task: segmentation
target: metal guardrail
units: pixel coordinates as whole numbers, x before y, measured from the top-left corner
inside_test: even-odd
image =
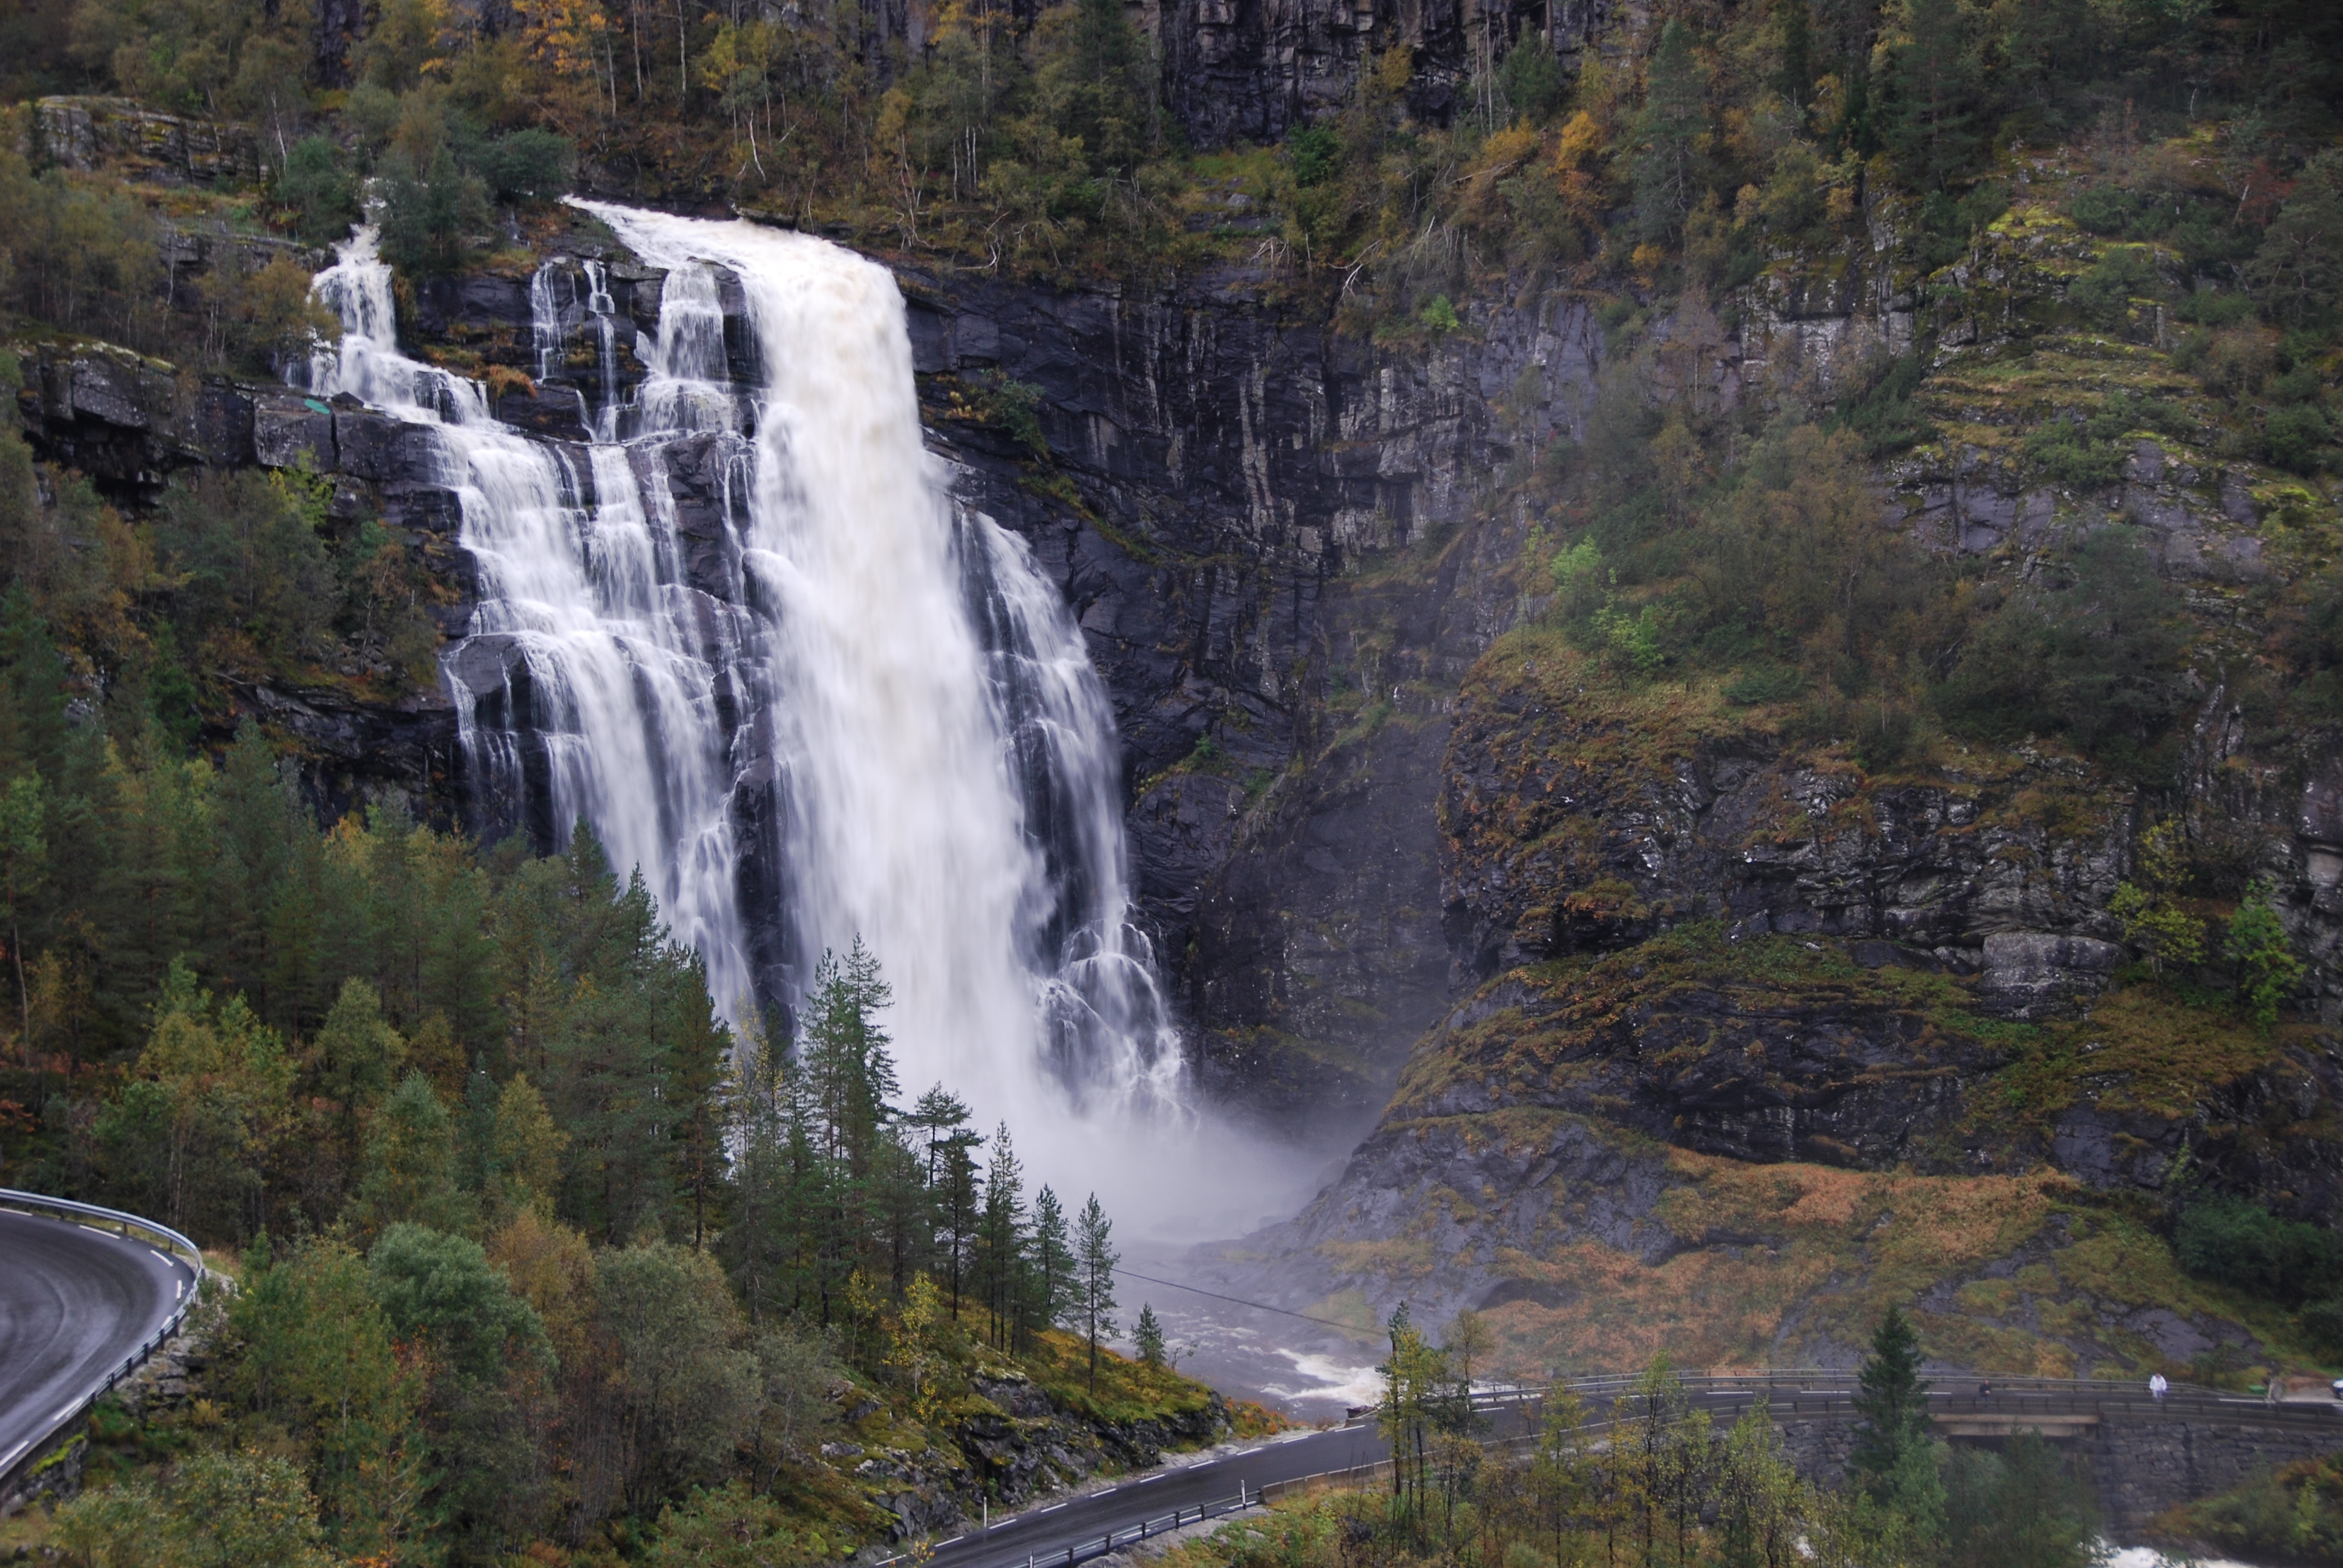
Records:
[[[96,1385],[61,1409],[43,1427],[0,1458],[0,1492],[5,1492],[24,1464],[44,1454],[57,1434],[85,1416],[93,1406],[177,1332],[196,1302],[206,1271],[199,1246],[177,1231],[132,1214],[41,1194],[0,1188],[0,1209],[47,1215],[92,1229],[115,1231],[127,1240],[135,1231],[186,1256],[195,1271],[194,1287],[184,1295],[165,1322],[117,1364],[111,1367]]]
[[[1029,1554],[1027,1568],[1069,1568],[1156,1535],[1262,1506],[1270,1488],[1250,1491],[1242,1481],[1237,1497],[1173,1510],[1171,1513],[1105,1532],[1047,1553]],[[910,1560],[915,1553],[903,1553],[880,1560],[870,1568],[884,1568]],[[935,1543],[927,1550],[935,1553],[967,1539],[963,1534]]]

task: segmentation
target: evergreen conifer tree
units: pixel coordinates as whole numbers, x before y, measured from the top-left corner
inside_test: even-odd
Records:
[[[1141,1314],[1134,1329],[1134,1342],[1143,1363],[1152,1367],[1160,1367],[1165,1364],[1165,1336],[1160,1322],[1152,1312],[1151,1303],[1143,1303]]]
[[[384,1101],[370,1128],[367,1142],[364,1174],[357,1196],[357,1211],[367,1229],[378,1231],[401,1222],[414,1222],[444,1231],[468,1231],[478,1213],[470,1196],[457,1186],[454,1121],[425,1078],[410,1072]]]
[[[1111,1242],[1111,1225],[1094,1192],[1091,1194],[1076,1222],[1075,1249],[1078,1263],[1081,1308],[1089,1350],[1089,1381],[1094,1391],[1101,1338],[1111,1336],[1117,1328],[1111,1314],[1117,1303],[1112,1280],[1121,1257]]]
[[[1978,87],[1977,65],[1957,0],[1906,0],[1905,17],[1906,42],[1896,56],[1890,139],[1893,151],[1906,177],[1923,191],[1939,190],[1969,162],[1973,139],[1971,126]]]
[[[1775,0],[1772,12],[1781,26],[1780,58],[1775,83],[1776,92],[1803,116],[1813,98],[1812,19],[1808,0]]]
[[[877,962],[857,938],[845,960],[826,952],[816,970],[815,984],[802,1016],[799,1050],[815,1099],[827,1155],[857,1175],[866,1174],[881,1130],[891,1119],[891,1101],[899,1091],[886,1032],[875,1016],[891,1002],[891,990],[880,974]]]
[[[961,1128],[941,1141],[938,1184],[931,1192],[938,1228],[938,1246],[944,1255],[952,1319],[956,1323],[975,1262],[979,1226],[981,1215],[981,1183],[973,1155],[983,1141],[980,1136]]]
[[[1074,1311],[1079,1294],[1076,1264],[1063,1206],[1052,1189],[1045,1184],[1036,1195],[1033,1211],[1033,1265],[1036,1324],[1044,1330],[1064,1325]]]
[[[1647,243],[1664,246],[1675,240],[1698,197],[1704,173],[1701,145],[1706,124],[1705,77],[1690,30],[1678,19],[1666,22],[1648,65],[1645,103],[1634,124],[1635,152],[1631,164],[1635,190],[1636,233]]]
[[[997,1128],[984,1182],[984,1205],[977,1242],[980,1287],[991,1342],[1003,1349],[1012,1348],[1021,1326],[1028,1250],[1028,1223],[1023,1197],[1021,1168],[1014,1153],[1009,1130],[1004,1122]]]
[[[924,1184],[934,1191],[940,1184],[940,1167],[945,1142],[968,1123],[971,1113],[967,1104],[940,1082],[924,1092],[900,1121],[919,1141],[919,1151],[924,1166]]]
[[[1865,1423],[1858,1433],[1852,1461],[1855,1469],[1876,1488],[1896,1473],[1909,1447],[1926,1443],[1926,1383],[1918,1374],[1922,1355],[1917,1337],[1899,1306],[1891,1306],[1875,1334],[1871,1353],[1860,1370],[1855,1404]]]

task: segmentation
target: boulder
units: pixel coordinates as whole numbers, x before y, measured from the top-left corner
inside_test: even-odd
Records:
[[[335,411],[319,399],[288,392],[256,397],[254,411],[254,445],[256,458],[262,466],[275,467],[307,466],[319,473],[338,467]]]
[[[1979,1000],[1989,1011],[2013,1019],[2034,1020],[2056,1016],[2105,990],[2123,960],[2125,950],[2118,944],[2089,938],[2043,932],[2004,932],[1987,936],[1984,944],[1985,965]]]

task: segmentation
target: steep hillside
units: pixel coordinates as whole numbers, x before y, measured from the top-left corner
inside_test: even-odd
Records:
[[[1275,1137],[1363,1144],[1309,1211],[1220,1258],[1242,1289],[1355,1322],[1483,1311],[1511,1366],[1848,1358],[1887,1304],[1910,1304],[1935,1355],[1985,1369],[2245,1377],[2343,1357],[2337,1098],[2343,1093],[2343,671],[2336,387],[2343,361],[2343,34],[2322,5],[1579,4],[1481,9],[1142,6],[636,8],[85,0],[14,13],[0,218],[17,427],[0,433],[0,779],[13,1010],[7,1157],[47,1183],[132,1202],[163,1191],[128,1123],[158,1007],[198,981],[302,1042],[361,974],[448,1099],[512,1082],[538,1023],[535,970],[446,961],[417,935],[443,897],[466,933],[534,930],[510,890],[551,887],[570,825],[468,774],[459,713],[442,661],[492,674],[450,479],[381,414],[294,389],[322,323],[307,282],[364,206],[380,220],[407,352],[478,381],[506,423],[576,444],[596,401],[637,385],[668,278],[557,196],[569,188],[818,231],[885,258],[905,291],[927,432],[967,499],[1014,529],[1074,608],[1121,726],[1135,880],[1204,1086]],[[358,1181],[360,1090],[319,1081],[306,1111],[340,1151],[295,1161],[292,1125],[202,1197],[223,1237],[311,1223]],[[727,474],[712,446],[679,444],[666,473],[688,574],[717,548]],[[739,802],[742,902],[781,921],[769,793]],[[754,1195],[702,1161],[692,1193],[733,1234]],[[753,385],[738,277],[719,283],[729,376]],[[581,1175],[575,1199],[615,1252],[626,1222]],[[955,1482],[889,1525],[940,1523],[971,1494]]]
[[[2163,1237],[2226,1191],[2323,1226],[2337,1197],[2333,797],[2342,760],[2321,650],[2337,538],[2333,487],[2284,433],[2319,425],[2329,350],[2313,335],[2253,327],[2243,298],[2207,284],[2170,218],[2202,199],[2209,148],[2198,134],[2145,147],[2013,154],[1972,243],[1929,272],[1886,227],[1832,256],[1779,252],[1722,307],[1735,333],[1687,308],[1614,337],[1677,390],[1673,411],[1631,410],[1649,447],[1618,447],[1599,392],[1585,443],[1520,560],[1521,617],[1460,683],[1439,775],[1443,904],[1461,1002],[1417,1044],[1392,1106],[1343,1178],[1292,1225],[1232,1250],[1229,1268],[1257,1282],[1298,1267],[1330,1309],[1485,1310],[1518,1365],[1619,1365],[1665,1347],[1716,1361],[1839,1359],[1889,1302],[1912,1302],[1937,1353],[1971,1365],[2077,1372],[2325,1360],[2338,1352],[2296,1289],[2223,1291],[2218,1266],[2177,1271]],[[1749,420],[1751,397],[1835,407],[1839,435]],[[1654,548],[1648,513],[1673,507],[1694,544]]]

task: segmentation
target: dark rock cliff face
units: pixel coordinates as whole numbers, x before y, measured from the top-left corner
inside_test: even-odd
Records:
[[[1339,111],[1373,54],[1400,45],[1413,49],[1416,74],[1410,86],[1410,109],[1420,118],[1444,125],[1469,100],[1473,75],[1488,69],[1517,42],[1551,47],[1566,62],[1588,46],[1614,8],[1611,0],[1373,0],[1363,5],[1322,0],[1150,0],[1142,14],[1160,47],[1167,106],[1192,141],[1200,146],[1282,139],[1289,130]]]
[[[1128,823],[1140,892],[1201,1037],[1207,1081],[1265,1114],[1373,1114],[1408,1042],[1437,1015],[1448,991],[1434,799],[1455,681],[1513,615],[1517,594],[1504,578],[1520,530],[1476,508],[1508,465],[1578,427],[1601,348],[1584,307],[1557,299],[1474,315],[1468,332],[1425,354],[1387,355],[1292,321],[1263,299],[1261,277],[1232,272],[1144,300],[906,276],[915,350],[939,447],[963,466],[965,497],[1026,538],[1073,604],[1118,710],[1133,799]],[[1035,389],[1048,461],[950,399],[996,377]],[[1344,688],[1367,699],[1364,722],[1329,721],[1328,692]]]
[[[366,511],[400,532],[439,581],[461,584],[469,578],[469,565],[455,538],[458,510],[396,422],[346,400],[338,407],[277,387],[185,377],[166,365],[102,344],[40,344],[25,357],[16,412],[44,457],[88,476],[104,493],[129,505],[154,498],[174,471],[196,466],[307,466],[333,482],[332,514],[345,520]],[[423,689],[386,703],[337,686],[294,686],[239,678],[231,681],[236,705],[283,737],[304,769],[312,797],[330,811],[397,794],[427,818],[449,819],[462,792],[455,716],[441,689]],[[468,610],[461,605],[440,608],[443,632],[459,633]]]

